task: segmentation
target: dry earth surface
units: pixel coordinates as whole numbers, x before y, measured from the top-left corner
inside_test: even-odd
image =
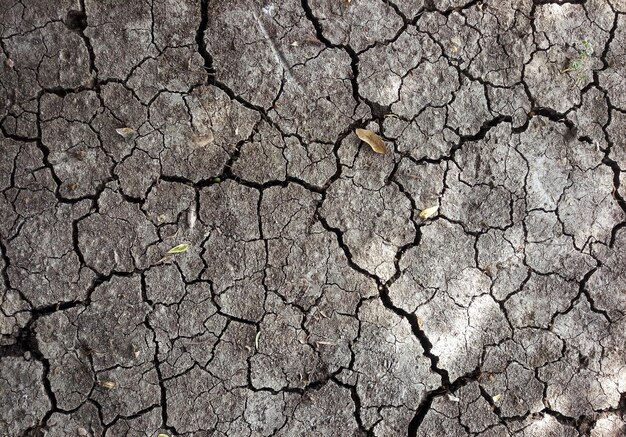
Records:
[[[367,436],[626,436],[626,2],[622,0],[148,0],[0,0],[0,436]],[[353,134],[355,128],[367,128],[383,136],[389,153],[376,154]],[[424,221],[419,211],[435,205],[439,212]],[[171,256],[166,251],[183,242],[190,248]]]

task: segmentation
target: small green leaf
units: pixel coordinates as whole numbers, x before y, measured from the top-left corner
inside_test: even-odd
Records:
[[[156,437],[170,437],[166,434],[163,434],[161,433]]]
[[[221,178],[219,177],[214,177],[212,181],[215,183],[219,183],[221,182]]]
[[[167,251],[168,254],[176,254],[184,252],[188,250],[189,249],[189,245],[184,243],[174,247]]]

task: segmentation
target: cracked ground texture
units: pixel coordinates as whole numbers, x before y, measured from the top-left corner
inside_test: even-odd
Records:
[[[0,0],[0,436],[352,436],[609,437],[626,435],[626,5],[623,0],[155,0]],[[387,155],[376,154],[353,134],[355,127],[377,131],[387,144]],[[439,212],[425,221],[419,212],[435,205]],[[190,249],[174,256],[165,253],[182,242]]]

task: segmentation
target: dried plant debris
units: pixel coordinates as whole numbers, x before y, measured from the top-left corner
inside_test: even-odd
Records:
[[[167,252],[167,254],[176,254],[184,252],[188,250],[189,249],[189,245],[185,243],[183,243],[171,248]]]
[[[450,393],[447,395],[449,400],[452,402],[460,402],[460,398],[457,397]]]
[[[210,135],[196,135],[192,137],[192,143],[197,147],[204,147],[213,143],[215,142],[214,137],[211,133]]]
[[[128,127],[122,127],[124,128],[119,128],[115,131],[127,141],[131,141],[135,139],[137,136],[137,132],[135,129]]]
[[[426,208],[419,213],[419,218],[423,220],[427,220],[428,219],[437,213],[439,206],[434,206],[432,207]]]
[[[387,150],[384,142],[378,135],[371,131],[365,129],[357,128],[355,131],[356,135],[364,142],[370,146],[374,152],[381,154],[385,154]]]
[[[115,388],[116,385],[115,382],[106,380],[100,380],[99,382],[98,380],[98,385],[106,389],[110,389],[108,390]]]

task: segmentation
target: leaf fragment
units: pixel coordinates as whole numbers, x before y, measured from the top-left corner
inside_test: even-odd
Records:
[[[425,220],[431,217],[438,211],[439,207],[440,206],[435,206],[427,208],[426,208],[419,213],[419,218],[423,220]]]
[[[112,389],[116,386],[115,382],[106,380],[101,380],[97,383],[102,387],[108,389]]]
[[[184,243],[176,246],[167,251],[167,254],[176,254],[184,252],[188,250],[189,249],[189,245],[185,243]]]
[[[356,136],[366,143],[371,147],[374,152],[381,154],[386,154],[386,149],[385,144],[379,136],[373,132],[369,130],[357,128],[355,131]]]
[[[450,393],[448,395],[448,399],[453,402],[460,402],[460,399],[457,397]]]
[[[496,394],[498,395],[493,396],[493,399],[494,403],[500,401],[500,400],[502,397],[502,395],[500,394]]]
[[[129,127],[125,127],[123,128],[119,128],[115,131],[127,141],[131,141],[132,140],[137,136],[137,131],[134,129]]]
[[[207,135],[194,135],[192,138],[192,143],[197,147],[204,147],[214,142],[214,137],[211,133]]]
[[[260,331],[256,334],[255,341],[255,347],[258,351],[259,347],[259,340],[261,332]]]
[[[318,345],[323,345],[334,346],[338,345],[336,343],[328,341],[316,341],[315,343]]]
[[[167,434],[159,433],[157,437],[169,437]]]

